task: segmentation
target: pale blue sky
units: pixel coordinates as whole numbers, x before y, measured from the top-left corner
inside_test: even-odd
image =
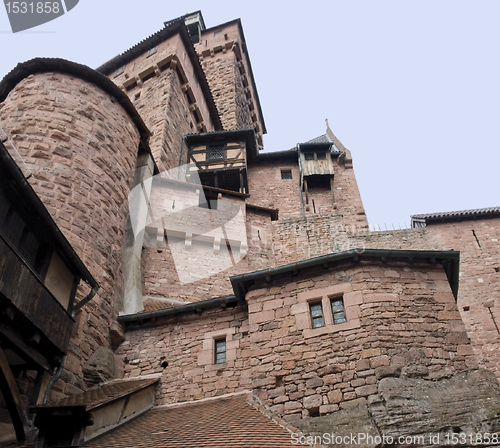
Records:
[[[0,9],[0,39],[2,43],[0,78],[18,63],[39,56],[66,58],[94,68],[159,30],[165,21],[201,8],[207,28],[237,18],[241,18],[268,132],[264,139],[266,151],[286,149],[324,133],[326,117],[334,133],[352,153],[356,175],[370,223],[391,226],[409,222],[409,214],[498,206],[500,142],[496,134],[500,116],[500,61],[498,48],[500,40],[500,2],[496,0],[463,1],[459,0],[353,0],[307,1],[300,4],[279,2],[187,1],[144,0],[140,2],[121,0],[80,0],[79,4],[63,17],[26,32],[12,34],[5,10]]]

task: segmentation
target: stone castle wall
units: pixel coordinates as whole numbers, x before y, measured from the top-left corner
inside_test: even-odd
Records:
[[[180,163],[182,140],[183,135],[200,132],[210,132],[214,130],[207,103],[208,91],[203,93],[192,62],[187,55],[187,50],[179,35],[174,35],[155,47],[156,51],[148,57],[151,49],[123,66],[123,72],[116,76],[117,71],[108,77],[125,91],[152,133],[149,143],[153,156],[160,172],[177,167]],[[186,153],[181,163],[186,163]]]
[[[244,128],[255,128],[258,146],[263,147],[262,136],[264,125],[260,114],[257,93],[254,88],[250,66],[244,43],[244,39],[236,21],[222,26],[203,31],[199,43],[195,44],[195,48],[198,54],[225,130]]]
[[[246,294],[246,302],[234,308],[209,310],[199,314],[190,313],[161,318],[153,324],[147,322],[129,326],[125,334],[126,340],[115,353],[125,362],[127,375],[134,376],[162,372],[163,378],[157,397],[159,404],[203,398],[250,389],[274,412],[284,415],[304,417],[335,412],[342,403],[376,394],[378,381],[385,376],[422,378],[434,381],[477,366],[472,348],[445,275],[440,265],[396,263],[366,263],[362,262],[302,273],[294,277],[256,285]],[[326,316],[328,307],[324,306],[326,326],[312,329],[308,303],[323,300],[328,305],[328,297],[343,297],[348,322],[334,325]],[[227,343],[227,362],[219,365],[214,363],[213,340],[225,335]],[[165,370],[159,365],[162,356],[170,364]]]
[[[437,250],[452,250],[460,251],[460,279],[458,297],[458,306],[480,366],[491,370],[500,378],[500,361],[498,354],[500,339],[500,304],[498,299],[500,290],[500,259],[499,255],[500,219],[468,220],[437,224],[432,224],[427,227],[395,231],[374,232],[357,235],[350,235],[348,239],[350,246],[362,248]]]

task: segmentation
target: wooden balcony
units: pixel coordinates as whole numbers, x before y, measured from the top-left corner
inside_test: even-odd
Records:
[[[72,327],[74,320],[68,312],[47,288],[39,276],[2,234],[0,234],[0,310],[8,317],[2,319],[0,323],[0,333],[27,356],[37,363],[50,368],[54,359],[66,353]]]

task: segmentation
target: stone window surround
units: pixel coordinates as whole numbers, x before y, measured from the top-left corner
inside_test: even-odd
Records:
[[[234,336],[236,329],[233,327],[220,330],[211,331],[204,334],[203,345],[202,349],[198,354],[198,359],[197,363],[199,366],[216,365],[220,367],[224,367],[230,362],[236,359],[237,350],[239,347],[239,340],[235,340]],[[215,362],[215,341],[225,337],[226,341],[226,362],[217,364]]]
[[[351,283],[343,283],[338,285],[315,289],[299,293],[297,296],[298,303],[292,307],[292,315],[295,315],[296,319],[297,328],[303,331],[304,338],[309,338],[349,330],[360,327],[360,306],[363,302],[363,297],[361,292],[352,292]],[[334,324],[332,311],[330,303],[331,299],[339,297],[343,297],[345,311],[347,322],[339,324]],[[312,328],[309,303],[322,301],[323,310],[324,326],[317,328]]]
[[[226,337],[222,337],[224,338],[217,338],[214,340],[215,342],[214,364],[221,364],[226,362]],[[219,355],[221,356],[220,361],[219,359]]]

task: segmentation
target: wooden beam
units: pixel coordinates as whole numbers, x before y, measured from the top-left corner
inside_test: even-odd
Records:
[[[24,353],[24,355],[44,369],[50,372],[54,367],[48,359],[36,349],[30,346],[25,342],[20,334],[10,327],[0,322],[0,333],[13,345],[19,350]]]
[[[23,442],[30,442],[34,440],[35,433],[34,428],[30,421],[28,419],[26,411],[23,408],[21,399],[16,382],[2,348],[0,346],[0,388],[8,409],[15,431],[17,440]]]
[[[333,174],[330,178],[330,186],[332,194],[332,199],[334,205],[335,203],[335,197],[334,182],[334,178]]]

